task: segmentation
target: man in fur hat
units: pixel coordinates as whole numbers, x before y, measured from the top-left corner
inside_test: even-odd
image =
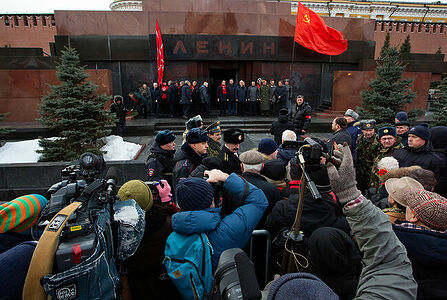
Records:
[[[235,173],[239,175],[242,175],[241,163],[238,157],[238,152],[240,148],[240,144],[244,141],[244,134],[243,130],[231,128],[224,131],[223,133],[224,145],[218,157],[222,160],[223,164],[223,171],[228,174]]]

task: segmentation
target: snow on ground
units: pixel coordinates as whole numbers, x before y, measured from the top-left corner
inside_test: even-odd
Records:
[[[132,160],[141,148],[142,146],[138,144],[123,141],[123,137],[113,135],[104,138],[106,144],[101,149],[101,151],[108,152],[104,156],[105,161],[128,160]]]
[[[32,163],[38,161],[40,154],[34,152],[42,148],[38,145],[38,139],[33,140],[29,140],[17,142],[7,142],[4,146],[0,147],[0,164],[17,163]],[[105,161],[127,160],[132,160],[141,148],[141,145],[123,141],[122,137],[118,136],[109,136],[104,138],[106,144],[100,149],[107,152],[104,156]]]

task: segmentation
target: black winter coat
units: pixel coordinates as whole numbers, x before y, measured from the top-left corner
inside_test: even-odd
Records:
[[[191,94],[191,89],[189,85],[185,84],[184,84],[181,89],[181,104],[191,104],[192,97]]]
[[[287,86],[277,86],[274,92],[275,100],[276,98],[276,103],[282,103],[287,101],[288,95],[288,91],[286,87]]]
[[[279,145],[282,143],[282,135],[285,130],[294,130],[294,124],[290,121],[288,119],[288,115],[279,115],[278,120],[272,123],[270,130],[270,133],[275,136],[274,137],[275,142]]]
[[[152,99],[154,102],[157,101],[159,102],[161,99],[162,95],[162,91],[158,86],[155,90],[153,87],[152,92]]]
[[[312,109],[308,103],[307,102],[303,102],[303,104],[299,106],[295,105],[293,111],[292,109],[291,115],[293,118],[293,122],[295,130],[298,134],[301,134],[302,130],[307,130],[310,124],[311,120],[311,115]]]
[[[147,181],[157,181],[161,179],[166,179],[172,187],[172,174],[174,165],[174,161],[173,157],[174,157],[175,150],[171,151],[164,150],[154,143],[154,144],[150,150],[150,154],[148,157],[146,165],[147,175]]]
[[[332,154],[334,147],[333,143],[335,140],[336,144],[340,144],[343,145],[345,141],[350,147],[352,143],[352,139],[351,136],[347,130],[345,129],[343,129],[334,133],[332,138],[329,140],[328,145],[328,150],[330,154]]]
[[[399,149],[393,152],[392,156],[397,159],[399,163],[399,167],[407,167],[417,165],[425,169],[433,171],[438,179],[440,175],[440,169],[445,163],[442,158],[433,152],[431,143],[429,140],[425,145],[417,149],[413,149],[408,147],[402,148],[404,149]]]
[[[200,103],[202,104],[206,104],[210,103],[210,96],[208,88],[203,85],[200,88],[199,92],[200,96]]]
[[[226,87],[227,92],[227,96],[230,102],[231,101],[235,101],[236,97],[236,93],[237,87],[235,84],[228,84]]]
[[[420,229],[406,228],[402,226],[398,222],[392,227],[395,233],[406,249],[408,257],[412,263],[413,275],[418,284],[418,295],[417,299],[447,299],[447,272],[445,271],[447,267],[447,232],[432,231],[427,229]]]
[[[247,88],[244,86],[238,86],[236,90],[236,100],[239,102],[245,102],[247,98]]]
[[[330,193],[321,194],[323,199],[315,200],[308,189],[306,191],[304,199],[303,210],[301,220],[301,229],[305,235],[309,237],[313,231],[321,227],[335,227],[349,234],[350,234],[350,228],[348,223],[342,213],[341,207],[337,204],[335,196],[332,192]],[[294,222],[299,198],[299,189],[291,189],[291,194],[287,200],[282,200],[276,203],[271,212],[266,218],[265,227],[275,238],[283,227],[291,228]]]
[[[184,178],[188,178],[191,173],[197,166],[201,164],[202,159],[207,156],[206,154],[201,156],[196,153],[190,146],[188,143],[184,143],[181,147],[181,149],[178,153],[174,159],[175,163],[173,170],[173,189],[175,192],[175,188],[180,179]]]
[[[167,96],[167,101],[170,102],[177,102],[178,93],[177,92],[177,87],[173,84],[172,84],[168,87]]]
[[[432,128],[431,129],[431,137],[430,139],[432,143],[433,150],[437,155],[443,159],[444,165],[440,169],[440,177],[434,191],[444,197],[447,197],[447,126],[437,126]]]
[[[196,103],[200,103],[200,99],[199,86],[196,85],[192,90],[191,95],[193,103],[198,104]]]
[[[226,89],[226,85],[225,88],[225,92],[226,92],[225,94],[222,86],[223,85],[219,85],[217,89],[217,99],[221,102],[226,102],[228,98],[228,91]]]
[[[268,182],[262,175],[251,172],[245,172],[240,175],[250,183],[262,190],[266,197],[268,201],[269,205],[265,211],[263,216],[259,222],[257,228],[263,228],[264,226],[265,219],[277,202],[281,200],[281,194],[279,189],[274,185]]]
[[[223,167],[222,171],[228,174],[235,173],[239,175],[241,175],[242,174],[241,163],[238,157],[232,152],[224,145],[221,151],[218,156],[222,161],[223,165]]]

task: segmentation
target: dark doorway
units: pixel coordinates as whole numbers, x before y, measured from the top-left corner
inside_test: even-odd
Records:
[[[210,78],[209,87],[210,85],[211,105],[211,109],[218,109],[217,98],[217,89],[220,84],[221,84],[222,80],[225,80],[228,85],[228,83],[229,79],[233,79],[236,85],[239,80],[239,69],[209,69]]]

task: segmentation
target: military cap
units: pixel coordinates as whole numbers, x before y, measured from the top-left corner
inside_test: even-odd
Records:
[[[370,120],[361,120],[360,122],[360,126],[362,130],[364,130],[375,129],[376,121],[377,120],[372,119]]]
[[[221,132],[220,121],[217,121],[213,123],[207,127],[206,126],[206,130],[210,133],[212,133]]]
[[[379,138],[380,138],[386,135],[390,135],[396,137],[397,137],[396,127],[383,127],[378,130],[378,134]]]
[[[243,142],[244,140],[244,133],[242,130],[238,129],[230,128],[232,129],[228,129],[223,132],[223,138],[225,143],[239,144]]]
[[[208,141],[209,137],[208,138],[208,133],[207,131],[200,128],[193,128],[187,133],[186,138],[186,142],[189,144],[194,144]]]
[[[240,161],[244,164],[249,165],[257,165],[263,163],[265,159],[263,155],[259,151],[255,150],[250,150],[243,153],[239,156]]]

